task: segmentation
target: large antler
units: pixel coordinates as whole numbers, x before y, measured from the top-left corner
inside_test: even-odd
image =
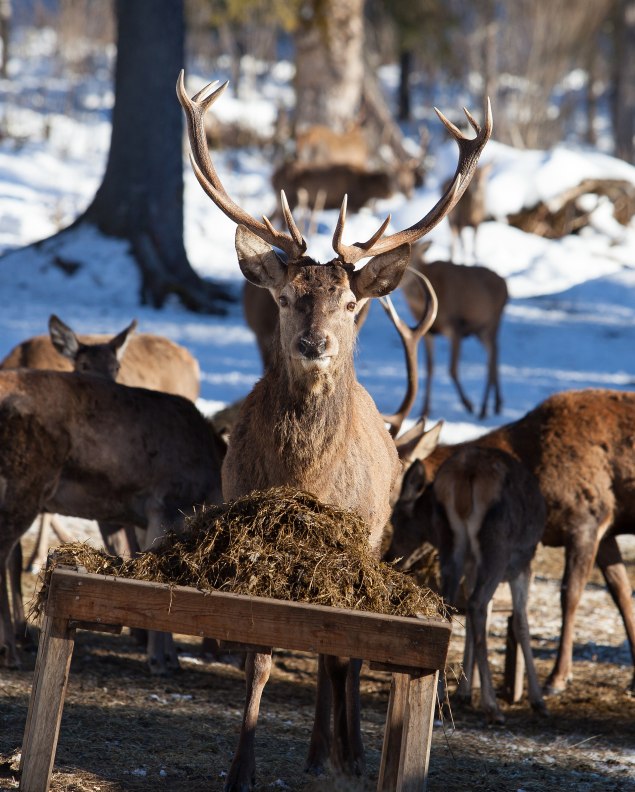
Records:
[[[353,265],[360,259],[389,251],[405,243],[413,243],[429,232],[449,213],[459,200],[468,186],[476,167],[480,155],[492,132],[493,124],[490,101],[488,97],[485,109],[485,123],[482,129],[468,110],[464,108],[467,119],[476,132],[476,138],[468,138],[435,107],[435,111],[459,146],[459,159],[453,180],[444,194],[427,215],[418,222],[406,229],[383,238],[383,234],[390,221],[389,215],[377,232],[367,242],[357,242],[352,245],[343,244],[342,237],[346,216],[347,201],[345,196],[333,238],[333,249],[345,264]]]
[[[204,128],[204,115],[211,105],[220,97],[227,87],[227,81],[218,87],[218,80],[209,84],[190,99],[185,90],[184,77],[184,70],[181,70],[177,83],[177,95],[185,113],[191,150],[190,159],[196,177],[207,194],[228,217],[237,223],[245,226],[266,242],[283,250],[290,259],[297,259],[306,251],[306,243],[292,216],[284,191],[281,192],[282,208],[289,234],[276,230],[268,218],[263,216],[263,222],[258,221],[238,206],[227,193],[220,180],[210,157]]]
[[[436,294],[429,280],[422,274],[416,270],[409,268],[411,272],[419,278],[419,282],[426,295],[426,306],[421,318],[414,327],[410,327],[399,317],[389,297],[384,297],[379,300],[398,332],[405,350],[407,373],[407,390],[401,405],[395,414],[388,416],[382,416],[385,422],[389,424],[389,431],[392,437],[396,437],[405,419],[412,409],[417,395],[418,383],[417,350],[420,341],[432,325],[437,315],[438,303]]]

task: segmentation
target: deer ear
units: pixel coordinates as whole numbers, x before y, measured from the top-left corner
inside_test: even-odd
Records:
[[[400,501],[411,502],[415,501],[424,491],[428,483],[427,477],[423,463],[419,460],[415,460],[404,475],[400,497]]]
[[[238,225],[236,230],[235,243],[240,268],[245,278],[253,284],[259,287],[271,289],[280,289],[286,281],[287,273],[287,268],[269,244],[265,242],[243,225]]]
[[[52,314],[49,319],[49,332],[52,343],[57,352],[74,362],[81,344],[72,329],[59,319],[56,315]]]
[[[360,270],[353,273],[351,280],[351,288],[357,298],[368,298],[385,296],[393,291],[399,284],[410,259],[410,244],[404,244],[392,250],[374,257]]]
[[[137,321],[133,320],[129,326],[108,342],[110,347],[114,350],[117,360],[121,361],[128,343],[130,336],[137,326]]]

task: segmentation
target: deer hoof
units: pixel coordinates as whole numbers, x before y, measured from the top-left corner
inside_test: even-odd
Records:
[[[541,717],[545,718],[549,717],[550,714],[548,710],[544,701],[540,700],[541,701],[531,702],[531,707],[534,712]]]
[[[558,695],[562,693],[566,690],[568,679],[563,682],[558,680],[554,678],[549,678],[545,684],[542,691],[544,696],[554,696]]]
[[[495,726],[502,726],[505,722],[505,718],[501,711],[497,709],[486,711],[486,717],[488,725]]]

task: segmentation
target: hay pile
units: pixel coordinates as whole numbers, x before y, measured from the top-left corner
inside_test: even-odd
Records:
[[[324,504],[308,493],[280,487],[249,495],[223,505],[207,507],[188,519],[184,533],[170,533],[159,547],[130,560],[113,557],[82,543],[65,545],[57,551],[40,588],[36,609],[40,608],[45,599],[51,570],[57,564],[83,567],[86,571],[175,585],[190,586],[202,591],[222,590],[230,592],[405,616],[447,617],[441,598],[429,589],[422,588],[390,565],[378,561],[368,549],[368,528],[356,513]]]

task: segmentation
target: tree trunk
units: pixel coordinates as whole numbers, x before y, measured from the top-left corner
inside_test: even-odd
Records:
[[[0,61],[0,76],[5,80],[8,76],[8,66],[11,23],[12,10],[11,5],[11,0],[0,0],[0,40],[2,47],[2,53]]]
[[[356,118],[361,103],[363,74],[363,0],[309,0],[301,6],[299,25],[295,35],[296,55],[296,129],[300,131],[317,124],[325,125],[337,132],[344,132]]]
[[[142,300],[159,308],[170,294],[176,294],[188,309],[219,313],[218,299],[228,299],[224,291],[200,279],[189,264],[183,242],[183,180],[182,113],[175,94],[176,79],[184,63],[184,20],[182,0],[117,0],[118,28],[117,55],[111,145],[104,179],[92,203],[78,222],[87,221],[94,224],[105,234],[129,239],[142,274]]]
[[[398,117],[400,121],[407,122],[411,120],[411,109],[410,80],[412,68],[413,54],[410,49],[405,49],[400,52],[400,75],[398,97],[399,95],[398,108]]]
[[[615,19],[614,104],[614,132],[616,156],[631,163],[635,162],[634,136],[635,132],[635,0],[618,0]]]

